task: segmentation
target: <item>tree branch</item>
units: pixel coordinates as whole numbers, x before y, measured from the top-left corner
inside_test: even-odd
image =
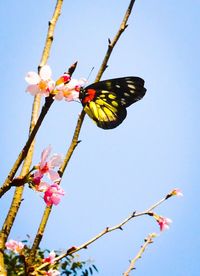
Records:
[[[74,246],[68,249],[67,251],[55,258],[55,262],[57,262],[69,255],[71,255],[83,249],[87,249],[88,246],[96,241],[105,235],[113,231],[118,230],[123,230],[123,228],[121,228],[131,220],[137,217],[145,215],[152,215],[152,211],[166,200],[168,199],[166,196],[154,204],[144,211],[140,212],[134,212],[118,224],[112,227],[107,227],[102,231],[98,234],[78,247]],[[42,269],[48,265],[47,263],[43,264],[36,269],[36,271],[38,271]]]
[[[34,145],[33,141],[38,129],[35,126],[38,124],[39,129],[41,122],[37,120],[40,106],[40,96],[36,96],[33,103],[32,110],[32,115],[30,125],[30,129],[29,131],[30,135],[28,140],[26,144],[12,168],[7,177],[3,185],[5,190],[3,193],[5,192],[10,182],[13,178],[22,162],[26,156],[26,161],[25,161],[21,172],[21,176],[27,173],[30,167],[32,160]],[[9,234],[17,213],[19,209],[23,192],[23,186],[17,187],[12,201],[11,206],[6,218],[2,229],[0,233],[0,275],[6,275],[4,267],[3,252],[7,238]],[[56,6],[54,10],[54,13],[50,22],[48,30],[45,44],[43,52],[38,70],[39,71],[42,65],[46,64],[50,51],[53,39],[53,36],[56,24],[59,17],[62,6],[63,0],[57,0]],[[52,104],[49,102],[48,110]],[[43,109],[43,116],[46,114]],[[33,132],[35,128],[35,133]]]
[[[118,31],[112,41],[109,38],[108,41],[108,48],[102,63],[95,80],[95,82],[98,82],[101,78],[103,74],[107,67],[107,64],[114,47],[118,41],[121,35],[125,30],[128,27],[127,22],[131,13],[133,5],[134,5],[135,1],[136,0],[131,0],[125,14],[122,22]]]
[[[123,274],[123,276],[129,276],[131,271],[135,269],[135,265],[136,261],[142,257],[142,255],[146,249],[149,244],[153,243],[153,238],[157,237],[155,233],[152,233],[148,235],[146,239],[145,237],[144,243],[141,247],[137,255],[132,259],[128,268]]]

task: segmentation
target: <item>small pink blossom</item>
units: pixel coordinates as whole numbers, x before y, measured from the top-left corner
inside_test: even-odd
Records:
[[[50,185],[46,191],[45,190],[44,196],[44,200],[47,205],[47,206],[51,206],[52,204],[57,205],[58,205],[61,199],[61,195],[62,196],[64,195],[64,191],[58,184],[54,183],[55,184]]]
[[[55,171],[54,172],[54,168],[60,166],[62,163],[62,159],[61,155],[57,154],[55,154],[47,161],[51,152],[51,146],[49,146],[45,149],[44,149],[41,155],[41,160],[37,166],[36,167],[38,170],[34,173],[33,180],[33,181],[37,186],[40,182],[42,177],[46,174],[53,182],[55,181],[59,181],[60,179],[60,178],[59,174]]]
[[[29,85],[28,86],[26,90],[28,92],[32,95],[34,96],[38,94],[41,94],[45,96],[49,96],[49,93],[53,90],[55,86],[55,82],[51,79],[52,72],[50,66],[46,65],[44,65],[41,69],[39,74],[38,74],[35,72],[28,72],[25,78],[25,79]]]
[[[80,89],[86,82],[86,80],[82,78],[83,79],[71,79],[67,84],[63,84],[56,86],[55,91],[54,89],[55,97],[53,97],[57,100],[61,100],[64,98],[68,101],[74,101],[79,99],[79,95]]]
[[[39,183],[34,185],[36,186],[34,187],[36,191],[40,192],[44,192],[48,189],[50,185],[47,183],[42,181]]]
[[[165,231],[163,230],[169,229],[169,227],[172,222],[172,220],[168,218],[160,216],[154,213],[153,216],[156,220],[158,223],[160,227],[160,231]]]
[[[174,189],[168,193],[165,199],[167,199],[173,196],[183,196],[183,195],[182,191],[178,188],[176,188]]]
[[[60,272],[59,271],[54,269],[50,269],[50,271],[49,269],[47,273],[46,271],[46,276],[59,276],[60,274]]]
[[[169,195],[182,196],[183,196],[183,195],[182,191],[178,188],[176,188],[172,190],[169,194]]]
[[[24,247],[24,244],[21,242],[20,242],[10,239],[9,241],[5,243],[6,249],[13,251],[15,253],[20,253]]]
[[[48,262],[46,263],[54,264],[56,255],[57,254],[53,251],[52,251],[48,254],[50,255],[42,260],[43,263]]]

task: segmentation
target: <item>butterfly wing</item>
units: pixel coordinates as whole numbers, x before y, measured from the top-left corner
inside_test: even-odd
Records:
[[[144,87],[144,80],[140,78],[136,77],[127,77],[123,78],[119,78],[102,81],[92,84],[88,86],[80,91],[80,99],[85,111],[96,123],[98,127],[105,129],[111,129],[117,127],[125,118],[127,113],[126,108],[135,102],[141,99],[145,94],[146,90]]]

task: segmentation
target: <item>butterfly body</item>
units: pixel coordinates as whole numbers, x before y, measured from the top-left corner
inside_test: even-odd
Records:
[[[138,77],[126,77],[122,78],[119,78],[102,81],[92,84],[83,89],[81,89],[79,97],[82,104],[85,112],[89,115],[90,118],[94,120],[98,127],[105,129],[111,129],[117,127],[126,117],[127,113],[126,108],[135,102],[139,100],[145,95],[146,91],[144,87],[144,80]]]

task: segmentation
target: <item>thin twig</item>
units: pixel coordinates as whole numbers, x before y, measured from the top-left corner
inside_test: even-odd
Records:
[[[32,160],[32,153],[31,156],[27,155],[27,154],[34,139],[37,133],[39,128],[40,128],[41,124],[49,109],[54,100],[53,99],[52,97],[48,97],[42,109],[39,117],[32,131],[31,132],[26,144],[20,153],[13,167],[12,173],[10,173],[8,177],[8,181],[6,181],[0,189],[0,199],[12,186],[12,180],[16,172],[23,161],[27,156],[27,160]],[[22,175],[23,176],[29,169],[31,167],[26,165],[26,170],[23,170],[20,175]],[[29,161],[29,165],[31,162]]]
[[[35,127],[37,121],[40,105],[40,96],[36,96],[34,100],[32,110],[32,114],[29,133],[30,133],[29,141],[23,149],[10,172],[4,183],[4,186],[7,187],[12,180],[25,157],[26,157],[26,161],[25,161],[21,172],[21,176],[27,174],[31,164],[34,146],[33,140],[35,135],[33,135],[33,130]],[[0,235],[0,274],[5,275],[4,263],[3,258],[3,250],[5,246],[5,242],[9,234],[17,213],[19,209],[23,192],[23,186],[17,187],[11,205],[10,209],[6,218],[2,229]],[[38,73],[42,65],[46,64],[50,51],[53,39],[53,36],[56,24],[59,17],[62,6],[63,0],[57,0],[57,3],[51,21],[50,21],[44,48],[39,67],[38,68]]]
[[[152,233],[148,235],[146,239],[145,237],[144,243],[141,247],[139,251],[136,256],[132,259],[128,268],[123,274],[123,276],[129,276],[131,271],[135,269],[135,265],[136,261],[142,257],[142,255],[149,244],[153,243],[153,238],[157,237],[155,233]]]
[[[78,247],[74,246],[58,256],[58,257],[55,258],[55,262],[57,262],[69,255],[71,255],[83,249],[86,249],[89,245],[93,243],[97,240],[101,238],[103,236],[113,231],[118,230],[123,230],[123,228],[122,227],[134,218],[145,215],[152,215],[152,211],[166,200],[168,199],[165,196],[164,198],[160,200],[144,211],[140,212],[134,212],[118,224],[112,227],[107,227],[102,231],[95,236]],[[38,271],[42,269],[48,265],[49,264],[43,264],[36,269]]]
[[[113,49],[119,39],[121,35],[125,30],[128,27],[127,22],[131,13],[133,5],[134,5],[135,0],[131,0],[125,14],[122,22],[118,31],[112,41],[109,38],[108,41],[108,48],[102,63],[95,80],[95,82],[99,81],[101,79],[102,75],[106,69],[107,68],[107,64]]]

